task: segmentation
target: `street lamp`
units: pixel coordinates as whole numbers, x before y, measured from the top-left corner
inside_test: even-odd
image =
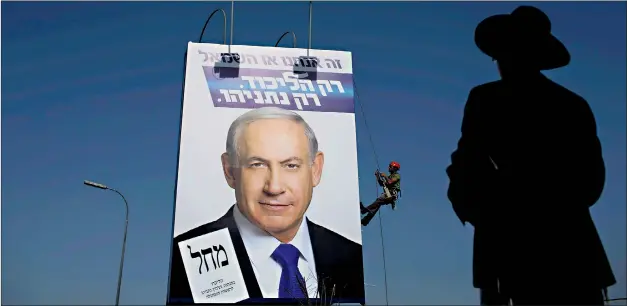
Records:
[[[128,207],[128,203],[124,196],[118,191],[112,188],[110,188],[105,185],[85,180],[84,184],[88,186],[97,188],[105,190],[109,190],[115,192],[122,197],[124,201],[126,209],[126,217],[124,230],[124,234],[121,259],[119,268],[119,272],[117,285],[116,300],[115,305],[118,306],[119,304],[120,291],[121,287],[123,268],[125,252],[125,248],[127,237],[128,217],[129,211]]]

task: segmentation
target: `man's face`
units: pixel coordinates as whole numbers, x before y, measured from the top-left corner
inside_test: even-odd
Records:
[[[238,143],[239,148],[238,167],[231,166],[226,152],[222,157],[223,166],[228,184],[234,189],[238,206],[244,215],[254,224],[281,240],[291,240],[295,234],[310,203],[313,189],[320,181],[324,159],[321,151],[316,155],[312,165],[309,153],[309,143],[304,131],[304,126],[290,120],[280,119],[265,119],[253,122],[243,129],[239,136]]]

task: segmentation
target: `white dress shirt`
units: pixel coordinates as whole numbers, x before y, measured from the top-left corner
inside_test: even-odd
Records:
[[[257,280],[264,298],[278,298],[280,278],[282,271],[282,267],[270,256],[281,243],[281,242],[266,232],[263,231],[253,224],[242,214],[236,204],[233,210],[234,218],[245,246]],[[314,298],[318,297],[317,288],[317,276],[314,257],[306,219],[303,220],[295,237],[290,243],[296,247],[301,253],[298,262],[298,266],[299,270],[306,282],[308,294],[309,298]]]

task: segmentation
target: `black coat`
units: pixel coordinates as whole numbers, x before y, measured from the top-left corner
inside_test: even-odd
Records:
[[[581,288],[603,288],[615,284],[615,279],[589,210],[599,199],[605,183],[605,169],[594,116],[587,102],[583,98],[538,73],[536,77],[514,80],[503,80],[480,85],[471,90],[465,107],[462,125],[462,134],[447,171],[450,181],[448,196],[458,217],[463,222],[470,222],[475,228],[473,259],[473,283],[476,288],[493,287],[498,276],[502,287],[520,288],[524,287],[577,286]]]
[[[319,297],[338,298],[343,303],[364,303],[365,298],[363,268],[362,246],[332,231],[307,220],[315,260],[319,292]],[[232,206],[224,216],[217,220],[198,227],[182,234],[173,239],[168,299],[167,304],[190,304],[194,302],[182,259],[178,247],[178,243],[183,241],[222,229],[228,228],[243,275],[250,299],[240,302],[247,304],[267,303],[276,304],[272,299],[265,301],[259,301],[263,297],[251,264],[250,260],[234,219]],[[332,292],[335,284],[335,293]]]

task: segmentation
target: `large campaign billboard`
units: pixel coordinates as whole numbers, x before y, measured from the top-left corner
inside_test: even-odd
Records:
[[[359,198],[355,116],[351,52],[235,45],[231,46],[189,42],[187,52],[177,177],[173,234],[167,304],[227,303],[292,303],[297,299],[324,299],[344,303],[364,303],[364,285]]]

